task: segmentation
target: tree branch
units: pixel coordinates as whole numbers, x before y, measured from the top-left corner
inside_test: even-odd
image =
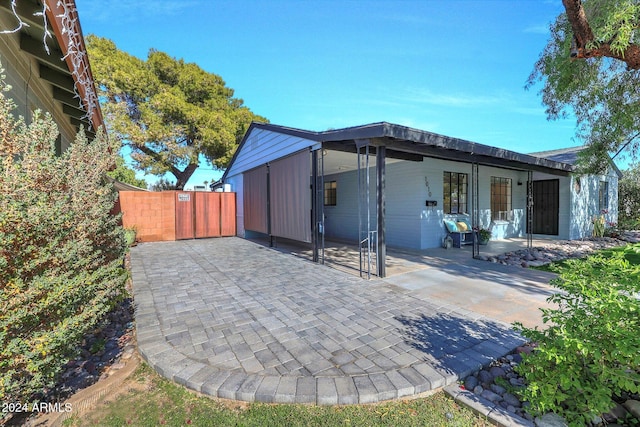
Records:
[[[581,0],[562,0],[568,19],[573,31],[575,46],[576,50],[572,52],[572,57],[581,59],[593,57],[608,57],[620,60],[626,63],[629,69],[640,69],[640,47],[636,44],[630,44],[622,54],[612,51],[610,43],[598,43],[595,48],[586,48],[589,44],[595,42],[595,38],[589,23],[585,12]]]
[[[145,145],[135,145],[135,147],[145,154],[151,157],[158,163],[162,163],[169,167],[170,174],[173,174],[177,181],[176,184],[176,189],[182,190],[186,184],[188,180],[198,167],[198,163],[190,163],[186,166],[184,170],[181,170],[176,167],[175,164],[167,164],[164,162],[159,154]]]
[[[614,159],[631,144],[634,140],[640,136],[640,132],[637,132],[637,133],[629,138],[627,142],[622,145],[622,146],[615,154],[612,158],[612,160]]]

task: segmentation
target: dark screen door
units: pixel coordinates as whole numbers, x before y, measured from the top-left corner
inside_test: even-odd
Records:
[[[553,180],[548,180],[534,181],[532,186],[533,190],[533,211],[532,234],[559,235],[559,180],[555,179]]]

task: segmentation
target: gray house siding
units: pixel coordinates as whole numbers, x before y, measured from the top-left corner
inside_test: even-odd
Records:
[[[320,147],[315,141],[284,134],[256,128],[251,133],[246,140],[243,146],[238,148],[239,151],[233,162],[230,169],[227,174],[227,178],[231,179],[231,177],[269,162],[286,156],[306,148],[316,146]],[[233,187],[231,191],[237,191]]]
[[[599,187],[601,182],[608,182],[608,211],[605,215],[605,220],[609,223],[617,223],[618,219],[618,176],[612,168],[604,175],[594,175],[578,177],[574,176],[571,180],[570,188],[572,204],[571,203],[570,228],[569,239],[579,239],[591,236],[593,232],[593,218],[601,214],[599,204]],[[579,179],[580,184],[576,185]]]
[[[604,175],[594,175],[562,177],[538,173],[534,173],[534,180],[559,179],[559,231],[558,238],[572,240],[590,237],[593,231],[592,217],[600,214],[598,203],[599,199],[599,186],[601,181],[608,181],[608,213],[604,215],[607,222],[617,222],[618,187],[618,176],[612,168]]]
[[[467,173],[470,181],[471,177],[471,164],[427,158],[420,162],[402,161],[388,164],[386,168],[386,214],[385,221],[387,242],[389,246],[419,249],[439,247],[446,234],[443,224],[445,216],[443,208],[443,172]],[[495,238],[521,237],[525,234],[526,194],[526,173],[504,169],[481,166],[479,172],[479,188],[480,224],[486,228],[490,228]],[[358,212],[357,171],[325,176],[325,181],[336,181],[337,189],[337,206],[324,206],[326,237],[341,240],[358,241]],[[512,179],[512,198],[513,220],[491,222],[490,185],[492,176]],[[375,202],[375,175],[373,170],[370,177],[372,198]],[[371,220],[374,227],[376,222],[375,205],[372,205]],[[437,205],[433,207],[426,207],[426,200],[436,201]],[[469,187],[469,209],[471,208]]]
[[[6,76],[5,83],[11,86],[7,96],[15,102],[16,108],[13,112],[15,116],[23,116],[29,124],[33,111],[37,109],[50,113],[56,122],[62,137],[61,147],[64,152],[74,140],[76,135],[76,130],[62,110],[62,105],[54,100],[50,84],[37,77],[39,65],[37,61],[20,49],[20,33],[4,34],[0,37],[0,62]],[[4,13],[0,13],[0,27],[5,28],[13,28],[14,20]]]
[[[224,182],[231,184],[231,190],[237,193],[237,235],[241,237],[247,237],[244,227],[243,179],[242,173],[269,162],[286,156],[301,150],[309,148],[318,145],[315,141],[262,129],[253,129],[251,133],[247,138],[243,146],[238,148],[238,152]]]

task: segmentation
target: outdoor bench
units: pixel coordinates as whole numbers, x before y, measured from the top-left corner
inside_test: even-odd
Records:
[[[443,222],[448,235],[453,239],[453,246],[459,249],[463,245],[473,244],[475,233],[467,217],[450,217],[444,219]]]

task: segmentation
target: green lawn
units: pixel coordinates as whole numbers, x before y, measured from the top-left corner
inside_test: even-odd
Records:
[[[158,376],[148,365],[144,364],[119,388],[125,391],[115,398],[103,399],[95,410],[86,415],[73,417],[65,422],[64,426],[156,426],[160,425],[175,426],[191,425],[196,426],[402,426],[489,426],[490,424],[467,409],[461,407],[441,392],[428,397],[410,400],[402,400],[372,405],[325,406],[283,404],[279,405],[236,402],[214,399],[197,394]]]

